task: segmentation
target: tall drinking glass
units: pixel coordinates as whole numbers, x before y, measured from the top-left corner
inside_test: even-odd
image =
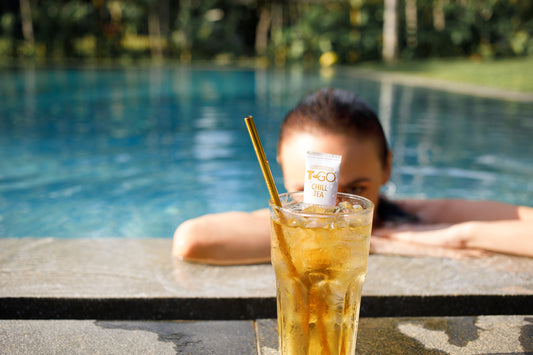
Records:
[[[280,194],[281,208],[270,202],[271,216],[271,257],[276,276],[277,292],[277,310],[280,354],[355,354],[355,349],[362,287],[366,274],[374,204],[369,200],[359,196],[341,193],[337,193],[337,207],[325,208],[314,206],[303,208],[303,192]]]

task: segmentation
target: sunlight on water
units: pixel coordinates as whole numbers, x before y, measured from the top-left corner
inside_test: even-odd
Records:
[[[473,97],[361,79],[341,71],[328,75],[300,70],[241,70],[182,67],[166,67],[130,69],[19,69],[0,71],[0,237],[45,236],[68,237],[170,237],[179,222],[202,214],[232,210],[252,210],[265,207],[268,194],[242,118],[253,114],[280,192],[284,191],[275,151],[280,123],[287,111],[304,95],[324,86],[334,86],[357,92],[379,113],[394,153],[394,169],[391,183],[383,190],[394,197],[494,199],[533,206],[533,160],[530,140],[533,135],[533,103],[518,103]]]

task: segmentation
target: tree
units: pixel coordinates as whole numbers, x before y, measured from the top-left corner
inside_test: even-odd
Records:
[[[382,56],[384,61],[388,63],[394,62],[398,57],[398,9],[397,11],[398,4],[397,0],[385,0],[384,5],[383,35],[383,43]]]
[[[31,13],[31,7],[30,0],[20,0],[20,10],[22,26],[22,31],[25,41],[29,44],[32,49],[34,48],[34,40],[33,23]]]

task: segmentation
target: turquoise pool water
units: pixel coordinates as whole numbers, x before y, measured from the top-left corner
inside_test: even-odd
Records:
[[[199,68],[193,67],[118,69],[19,69],[0,72],[0,237],[170,237],[178,224],[186,219],[206,213],[234,210],[250,210],[265,207],[268,196],[243,120],[249,114],[254,116],[278,187],[283,191],[280,171],[275,162],[275,147],[280,123],[286,111],[304,95],[322,86],[335,86],[359,93],[380,115],[395,154],[392,182],[385,190],[391,197],[492,199],[533,206],[533,148],[533,103],[521,103],[482,98],[362,79],[340,72],[325,76],[317,72]]]

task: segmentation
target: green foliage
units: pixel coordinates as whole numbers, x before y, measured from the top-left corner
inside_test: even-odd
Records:
[[[186,61],[198,59],[211,59],[223,55],[228,58],[251,57],[255,55],[256,30],[262,13],[274,13],[273,9],[277,6],[276,18],[272,18],[266,33],[267,43],[266,59],[276,63],[316,63],[324,53],[329,53],[341,63],[381,60],[384,0],[318,0],[314,1],[246,0],[68,0],[29,0],[31,11],[32,39],[24,37],[22,29],[23,20],[18,2],[0,2],[0,57],[9,58],[27,57],[56,59],[71,58],[85,60],[102,58],[129,59],[161,57]],[[408,39],[408,27],[405,8],[407,0],[398,0],[398,37],[400,58],[413,59],[452,57],[472,57],[485,59],[533,55],[533,0],[438,0],[416,1],[416,32]],[[440,12],[440,22],[436,23],[436,14]]]
[[[253,44],[256,19],[255,14],[255,8],[230,1],[212,0],[199,2],[191,1],[189,5],[182,5],[176,20],[176,27],[173,36],[173,42],[176,54],[188,50],[192,56],[198,58],[211,58],[218,54],[229,54],[237,56],[244,55],[253,55]]]
[[[377,21],[368,21],[369,14],[382,13],[382,1],[366,1],[365,11],[358,7],[354,8],[349,2],[327,2],[310,4],[303,8],[294,24],[283,27],[281,40],[271,42],[271,53],[286,53],[286,61],[291,62],[314,62],[322,54],[330,51],[336,53],[339,58],[340,62],[348,63],[363,60],[372,60],[379,59],[381,55],[380,40],[382,24],[380,15]]]
[[[533,50],[533,3],[528,0],[495,0],[477,1],[472,0],[468,1],[448,1],[444,7],[445,28],[436,29],[433,22],[434,1],[418,2],[418,19],[419,23],[418,40],[418,46],[402,53],[403,57],[412,58],[474,56],[488,59],[493,58],[526,55]],[[404,25],[401,30],[405,30]]]

